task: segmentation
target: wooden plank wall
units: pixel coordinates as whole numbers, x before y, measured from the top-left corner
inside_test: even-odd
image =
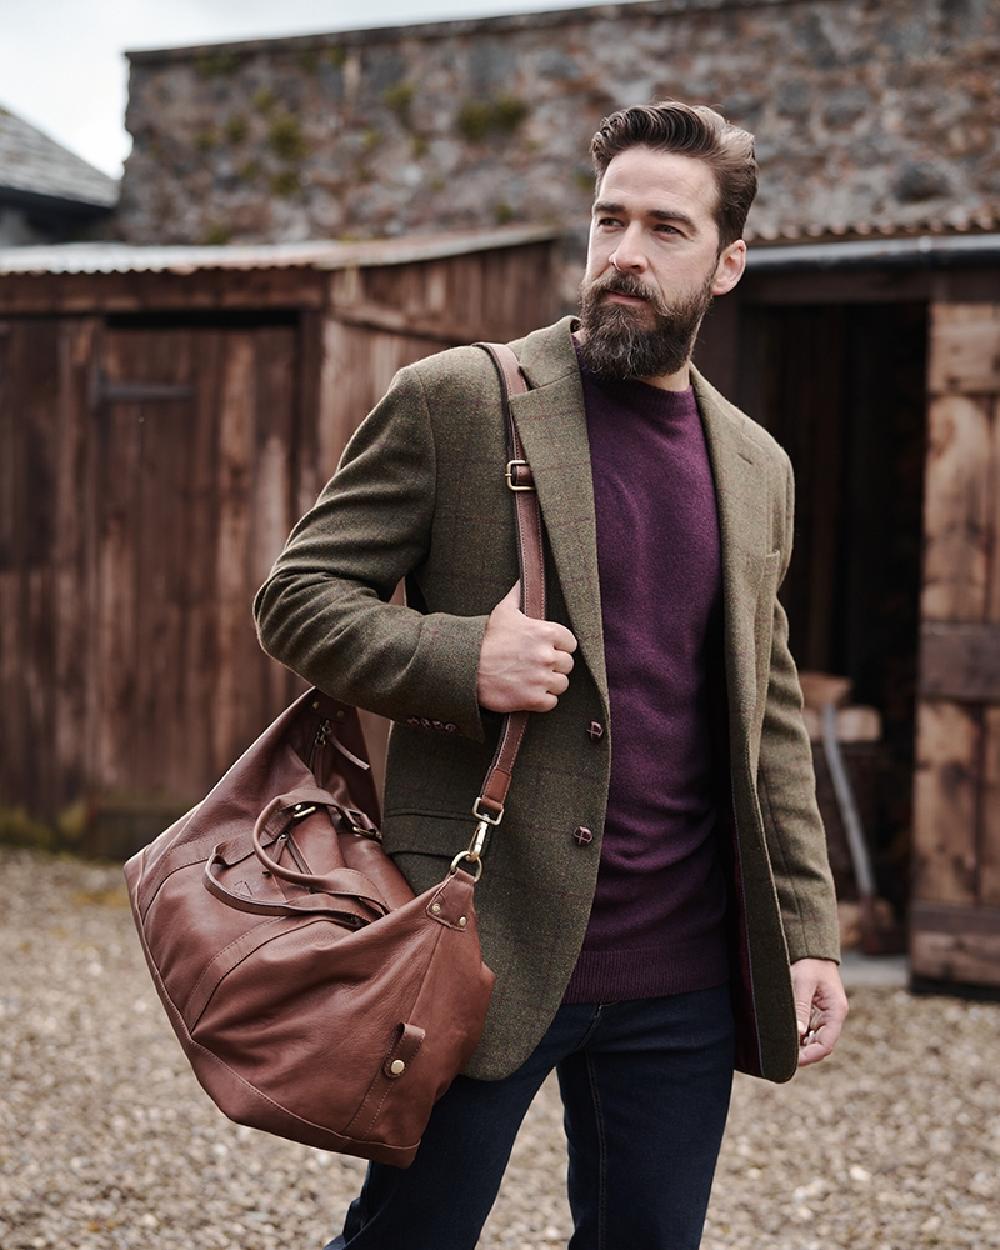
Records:
[[[917,768],[914,787],[915,839],[914,903],[911,914],[911,969],[914,977],[1000,987],[1000,361],[1000,304],[935,305],[932,311],[929,369],[929,445],[926,471],[924,580],[922,600],[921,683],[917,727]]]
[[[326,281],[329,307],[270,313],[252,307],[212,320],[178,317],[178,292],[172,288],[170,318],[99,311],[106,279],[128,295],[127,275],[92,275],[91,316],[82,284],[75,284],[73,316],[39,305],[34,314],[0,318],[0,809],[23,806],[35,817],[56,823],[81,801],[91,830],[88,852],[122,854],[145,841],[200,796],[304,684],[260,651],[250,605],[296,519],[309,508],[333,471],[348,436],[380,397],[398,367],[456,342],[517,336],[553,318],[556,296],[550,244],[392,266],[331,272]],[[386,724],[365,717],[374,763],[381,779]],[[138,385],[176,388],[167,397],[121,391]],[[289,274],[289,299],[302,281]]]

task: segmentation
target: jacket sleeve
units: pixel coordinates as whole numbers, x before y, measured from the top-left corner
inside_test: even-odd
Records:
[[[482,742],[485,736],[476,694],[478,661],[488,616],[459,616],[438,612],[426,613],[389,601],[400,579],[418,568],[428,549],[435,506],[435,448],[430,415],[419,376],[412,365],[398,371],[385,395],[351,436],[335,473],[308,512],[295,525],[252,605],[261,648],[313,685],[343,701],[399,721],[416,717]]]
[[[811,957],[840,961],[840,936],[833,879],[829,863],[825,833],[816,798],[811,745],[802,715],[803,699],[795,663],[788,646],[788,623],[784,607],[775,596],[770,664],[757,778],[766,838],[790,960]],[[785,521],[778,586],[783,582],[791,557],[794,526],[794,478],[791,463],[785,455]]]

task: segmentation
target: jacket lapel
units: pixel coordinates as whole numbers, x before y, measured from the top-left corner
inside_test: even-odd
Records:
[[[571,622],[582,655],[609,711],[597,559],[595,508],[588,433],[578,364],[571,337],[578,318],[568,316],[512,344],[532,389],[512,398],[512,411],[532,469],[546,531]],[[700,413],[714,479],[720,532],[728,680],[735,709],[745,727],[751,722],[756,686],[753,627],[756,596],[767,549],[766,466],[746,431],[747,419],[692,366],[692,384]]]
[[[531,389],[512,398],[512,411],[533,473],[545,527],[571,623],[582,656],[591,671],[608,715],[609,701],[605,663],[597,557],[595,509],[589,443],[579,369],[571,337],[577,319],[567,316],[513,344]]]
[[[767,527],[767,468],[761,452],[747,433],[748,419],[716,390],[692,364],[691,381],[700,414],[715,485],[717,513],[719,521],[724,604],[727,683],[733,710],[747,734],[753,717],[757,686],[756,673],[762,657],[757,657],[754,630],[757,594],[769,546]]]

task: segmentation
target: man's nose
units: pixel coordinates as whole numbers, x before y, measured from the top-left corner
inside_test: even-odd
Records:
[[[610,258],[612,263],[619,271],[637,273],[644,272],[647,267],[647,262],[644,251],[641,245],[641,227],[639,223],[632,223],[625,231]]]

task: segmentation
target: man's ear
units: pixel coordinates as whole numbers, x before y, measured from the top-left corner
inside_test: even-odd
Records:
[[[746,262],[746,242],[741,238],[728,245],[720,252],[711,289],[712,295],[722,295],[733,289],[743,275]]]

